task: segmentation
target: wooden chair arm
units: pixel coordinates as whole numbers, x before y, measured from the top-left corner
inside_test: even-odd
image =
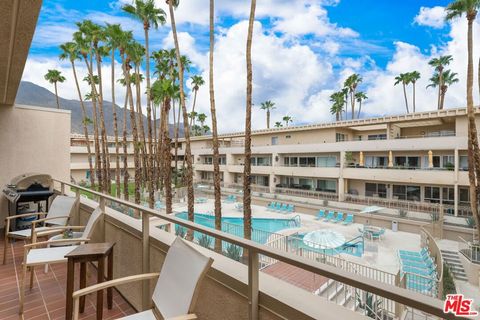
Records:
[[[38,223],[45,222],[51,220],[61,219],[65,218],[69,219],[71,217],[69,216],[59,216],[55,217],[50,217],[39,219],[32,221],[32,225],[36,225]]]
[[[58,227],[48,227],[48,229],[44,229],[42,230],[36,231],[37,236],[43,236],[60,232],[68,230],[82,230],[86,227],[84,226],[60,226]]]
[[[168,320],[188,320],[197,319],[197,316],[194,314],[185,314],[187,315],[176,316],[176,317],[165,319]]]
[[[5,219],[8,220],[10,220],[23,217],[28,217],[33,215],[37,215],[36,216],[47,214],[43,212],[33,212],[35,213],[30,213],[15,215],[6,217]]]
[[[74,239],[65,239],[51,240],[33,243],[24,245],[24,249],[29,249],[44,245],[62,243],[68,243],[87,242],[91,240],[87,238],[76,238]]]
[[[83,289],[78,290],[73,293],[73,298],[75,299],[88,294],[101,290],[111,287],[138,281],[145,280],[153,279],[158,277],[160,273],[149,273],[145,274],[142,274],[124,277],[104,282],[87,287]]]

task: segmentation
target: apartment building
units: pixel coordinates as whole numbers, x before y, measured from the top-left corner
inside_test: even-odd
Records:
[[[359,202],[371,199],[387,199],[394,203],[412,203],[441,205],[446,214],[461,216],[469,215],[467,140],[467,126],[466,109],[460,108],[393,116],[259,130],[252,131],[252,188],[265,192],[278,193],[294,191],[299,195],[316,193],[318,197],[343,201]],[[244,165],[244,133],[220,134],[220,167],[224,186],[238,187],[242,184]],[[192,138],[192,151],[196,181],[204,183],[213,182],[212,141],[210,136]],[[183,156],[183,148],[178,153]]]

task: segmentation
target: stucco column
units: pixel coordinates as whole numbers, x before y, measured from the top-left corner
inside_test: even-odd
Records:
[[[454,215],[457,216],[458,216],[458,210],[459,194],[458,183],[455,183],[454,186]]]
[[[433,153],[430,149],[428,152],[428,168],[433,168]]]
[[[393,156],[392,151],[389,151],[388,156],[388,167],[393,167]]]
[[[275,174],[270,174],[269,177],[269,185],[270,193],[275,193],[275,187],[278,182],[276,182],[276,178]]]
[[[459,151],[457,147],[454,151],[454,179],[455,183],[458,183],[459,173],[459,168],[460,164],[459,157]]]
[[[363,167],[364,165],[364,156],[363,151],[360,151],[359,158],[359,166]]]
[[[337,190],[338,196],[338,200],[340,201],[344,201],[345,182],[343,177],[343,173],[345,158],[345,151],[341,151],[340,154],[340,159],[339,176]]]

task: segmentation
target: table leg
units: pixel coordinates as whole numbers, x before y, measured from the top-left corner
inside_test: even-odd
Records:
[[[81,262],[80,267],[80,289],[82,289],[86,287],[86,269],[87,267],[86,262]],[[79,306],[80,313],[83,313],[85,308],[85,296],[81,296],[83,297],[80,297],[80,308]]]
[[[108,262],[107,281],[113,280],[113,250],[111,250],[108,256]],[[113,288],[111,287],[110,286],[107,290],[107,303],[109,311],[113,306]]]
[[[99,290],[97,293],[97,308],[96,312],[97,316],[97,320],[102,320],[103,312],[103,290]],[[104,257],[100,257],[98,261],[97,276],[97,283],[99,283],[103,282],[104,278],[104,272],[105,270],[104,265],[105,261]]]
[[[68,320],[72,319],[72,311],[73,303],[72,298],[74,287],[74,263],[73,259],[69,258],[67,264],[67,278],[66,299],[66,310],[65,319]]]

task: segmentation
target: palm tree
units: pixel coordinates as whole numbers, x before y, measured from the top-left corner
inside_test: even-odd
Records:
[[[268,130],[270,127],[270,114],[271,110],[276,109],[275,104],[275,103],[270,100],[268,100],[266,101],[261,103],[261,108],[262,110],[266,110],[266,114],[267,128]]]
[[[119,47],[121,39],[123,35],[123,31],[119,24],[107,24],[105,31],[107,41],[107,45],[111,51],[111,83],[112,105],[112,110],[115,142],[116,160],[115,178],[116,184],[116,194],[119,199],[121,197],[120,178],[120,163],[119,146],[118,129],[116,108],[115,89],[115,50]]]
[[[442,85],[443,87],[443,71],[444,69],[451,61],[453,59],[451,55],[447,55],[445,56],[441,56],[437,58],[434,58],[429,61],[429,65],[435,68],[435,70],[439,75],[439,81],[440,85],[438,88],[438,98],[437,107],[440,111],[441,90]]]
[[[153,143],[152,120],[151,109],[150,86],[150,66],[149,43],[149,30],[152,25],[157,30],[159,25],[165,24],[166,20],[166,14],[162,9],[155,7],[155,0],[135,0],[135,5],[125,5],[121,8],[129,14],[143,22],[145,37],[146,70],[147,92],[147,127],[149,140],[148,144],[149,150],[147,158],[148,158],[148,173],[149,177],[148,181],[149,199],[149,204],[150,208],[153,208],[154,202],[154,191],[153,184],[154,180],[153,155]]]
[[[344,83],[344,87],[347,88],[350,95],[351,111],[352,113],[351,118],[354,119],[355,117],[355,96],[356,90],[358,86],[363,80],[361,76],[357,74],[352,74],[346,79]]]
[[[467,100],[468,134],[468,157],[469,167],[470,201],[473,216],[477,226],[477,238],[480,238],[480,218],[477,201],[479,193],[477,187],[480,177],[480,160],[478,138],[475,120],[473,96],[473,24],[480,6],[480,0],[456,0],[447,6],[446,10],[447,14],[446,19],[451,20],[460,17],[465,13],[468,25],[467,58]]]
[[[67,43],[60,45],[61,54],[59,55],[59,59],[62,60],[68,59],[71,64],[75,82],[78,95],[82,111],[83,122],[83,129],[86,143],[87,147],[87,155],[89,164],[90,176],[90,184],[93,189],[95,182],[95,176],[93,166],[92,158],[87,122],[88,117],[82,96],[77,75],[76,70],[75,61],[81,59],[79,49],[76,43],[72,42],[67,42]]]
[[[203,79],[200,75],[195,75],[191,77],[191,83],[193,87],[192,89],[194,93],[194,98],[191,112],[190,113],[191,115],[195,115],[196,117],[197,113],[195,111],[196,100],[198,91],[200,86],[204,85],[205,81]],[[194,123],[194,119],[195,118],[191,117],[191,121],[190,125],[191,127]]]
[[[359,103],[359,107],[358,111],[357,118],[360,118],[361,110],[362,106],[362,102],[368,99],[367,95],[363,92],[358,92],[355,94],[355,98],[358,103]]]
[[[206,114],[202,113],[201,113],[197,115],[197,119],[200,123],[202,127],[203,127],[207,118]]]
[[[247,74],[246,93],[246,108],[245,131],[245,148],[244,152],[245,156],[244,174],[243,181],[243,198],[244,220],[244,237],[247,239],[251,239],[251,187],[250,189],[251,179],[251,120],[252,98],[252,80],[253,76],[252,67],[252,42],[254,23],[255,18],[256,0],[251,0],[251,4],[247,34],[246,53],[246,70]],[[246,250],[244,250],[244,256],[246,256]]]
[[[285,115],[287,116],[285,116],[281,119],[285,122],[286,126],[287,128],[289,124],[291,122],[293,122],[293,120],[291,116]]]
[[[57,109],[60,109],[58,93],[57,88],[57,83],[63,83],[66,79],[62,74],[61,76],[61,71],[54,69],[49,69],[47,73],[44,77],[49,83],[54,84],[55,95],[56,97]]]
[[[181,58],[180,49],[178,41],[178,37],[176,27],[174,11],[174,6],[177,7],[179,3],[179,0],[167,0],[168,2],[171,24],[175,47],[176,56],[178,65],[179,75],[180,102],[183,115],[184,135],[186,147],[185,149],[186,167],[187,200],[188,206],[188,220],[194,222],[194,200],[193,177],[193,168],[191,152],[190,136],[190,132],[188,124],[188,117],[185,99],[184,84],[184,73],[183,62]],[[187,235],[187,239],[192,240],[193,238],[193,234],[190,229]]]
[[[416,82],[421,78],[421,74],[417,71],[413,71],[409,73],[408,74],[409,82],[411,82],[413,87],[413,113],[417,112],[416,111]]]
[[[451,70],[444,70],[443,75],[443,84],[441,90],[440,110],[443,109],[444,105],[445,95],[449,86],[453,84],[458,82],[460,80],[456,77],[458,73],[451,72]],[[431,87],[436,88],[439,86],[440,82],[440,77],[438,72],[437,72],[430,78],[430,82],[431,82],[427,87]]]
[[[276,123],[275,121],[274,127],[278,128],[283,127],[282,123],[278,121]]]
[[[221,230],[221,177],[219,165],[220,158],[219,153],[219,146],[217,126],[216,111],[214,89],[214,68],[213,70],[214,59],[214,0],[210,0],[209,13],[209,34],[210,38],[209,61],[209,84],[210,106],[212,122],[213,157],[213,167],[214,171],[213,173],[214,183],[215,227],[216,230]],[[215,239],[214,249],[217,253],[222,251],[222,243],[220,239],[216,238]]]
[[[395,77],[396,82],[395,80],[394,86],[400,83],[402,83],[405,101],[406,109],[407,113],[409,113],[408,100],[407,101],[406,87],[409,83],[409,78],[407,73],[401,73],[401,74]]]
[[[345,101],[345,96],[343,91],[333,93],[330,97],[330,102],[334,102],[333,103],[330,109],[331,114],[335,114],[336,118],[336,122],[342,120],[342,112],[344,111]]]

